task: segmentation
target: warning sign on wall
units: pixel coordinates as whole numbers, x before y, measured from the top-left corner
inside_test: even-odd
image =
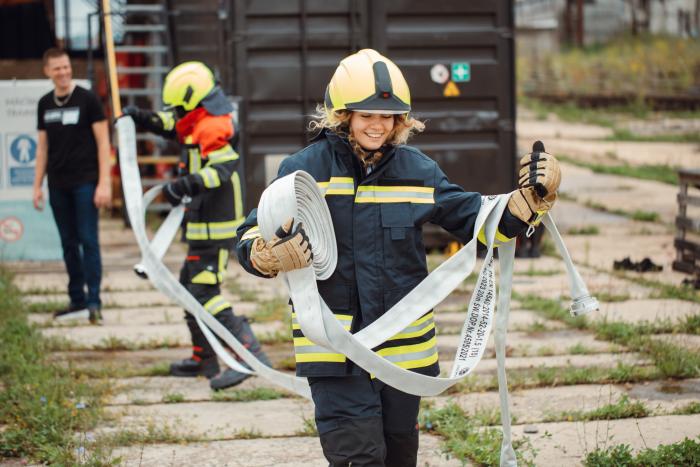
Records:
[[[453,81],[449,81],[446,85],[443,91],[443,96],[446,97],[456,97],[460,96],[460,92],[458,87],[457,86]]]

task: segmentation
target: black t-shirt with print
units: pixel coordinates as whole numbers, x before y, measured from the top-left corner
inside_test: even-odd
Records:
[[[38,118],[37,129],[47,131],[48,153],[47,172],[49,187],[61,189],[71,188],[82,183],[97,181],[99,173],[96,142],[92,129],[92,124],[105,119],[102,107],[95,94],[88,90],[76,85],[68,100],[61,105],[56,104],[53,91],[43,96],[38,102]]]

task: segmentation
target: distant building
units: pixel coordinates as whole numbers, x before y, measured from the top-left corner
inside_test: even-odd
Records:
[[[583,0],[583,44],[588,45],[604,42],[615,36],[628,33],[640,33],[665,34],[684,37],[700,37],[700,0]],[[576,43],[577,9],[577,0],[515,0],[515,19],[519,53],[528,55],[548,53],[557,51],[561,43]]]

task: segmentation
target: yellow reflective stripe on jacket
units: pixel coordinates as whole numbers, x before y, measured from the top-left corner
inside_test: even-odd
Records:
[[[216,188],[220,186],[221,182],[217,171],[210,167],[206,167],[196,172],[202,177],[205,188]]]
[[[238,219],[245,216],[243,205],[241,184],[240,179],[238,172],[234,171],[231,177],[232,187],[233,187],[234,205],[234,218]]]
[[[226,300],[223,296],[217,295],[213,297],[203,305],[204,307],[210,314],[215,315],[219,312],[224,310],[227,308],[231,307],[230,302]]]
[[[261,237],[260,227],[256,225],[247,230],[243,236],[242,235],[241,241],[258,238]]]
[[[342,362],[346,362],[346,356],[342,354],[330,352],[324,347],[317,345],[312,341],[305,337],[293,337],[296,363]],[[342,323],[345,330],[349,331],[352,323],[352,316],[336,314],[336,318]],[[297,319],[296,313],[292,313],[292,329],[301,329]]]
[[[376,352],[379,355],[390,361],[398,366],[406,369],[417,368],[428,366],[434,363],[438,360],[438,353],[436,343],[436,337],[434,336],[426,342],[416,344],[384,348]]]
[[[232,148],[230,144],[226,144],[220,148],[210,152],[207,157],[210,163],[219,163],[239,159],[238,153]]]
[[[222,222],[212,222],[208,223],[209,231],[209,236],[211,240],[234,238],[236,237],[236,231],[239,225],[243,223],[245,219],[241,218],[232,221]]]
[[[219,283],[223,283],[223,277],[225,270],[226,272],[229,256],[229,251],[226,249],[220,249],[219,252],[217,276]]]
[[[432,311],[415,321],[398,334],[395,335],[388,340],[404,339],[422,336],[435,328],[434,315]]]
[[[245,221],[244,217],[231,221],[203,223],[191,222],[187,223],[186,239],[191,240],[217,240],[235,238],[237,228]]]
[[[191,240],[208,240],[208,233],[207,224],[203,223],[187,222],[186,235],[186,239]]]
[[[355,195],[354,186],[354,179],[351,177],[331,177],[328,182],[318,182],[317,185],[319,186],[320,190],[323,195]]]
[[[390,203],[407,202],[419,204],[434,204],[434,187],[404,186],[359,186],[357,192],[355,199],[355,203]]]
[[[157,114],[162,123],[164,130],[169,131],[173,130],[175,127],[175,119],[173,113],[169,112],[159,111]]]

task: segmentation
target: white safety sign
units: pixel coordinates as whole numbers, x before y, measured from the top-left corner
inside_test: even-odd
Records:
[[[48,201],[48,189],[44,187],[45,206],[43,211],[35,211],[32,201],[34,177],[38,143],[37,136],[37,108],[39,99],[53,88],[50,80],[7,80],[0,82],[0,250],[4,260],[59,260],[62,256],[59,237]],[[84,80],[76,80],[77,84],[89,88],[89,83]]]
[[[436,83],[440,84],[444,84],[449,80],[450,76],[450,72],[445,65],[441,64],[436,64],[431,68],[430,72],[431,80]]]

